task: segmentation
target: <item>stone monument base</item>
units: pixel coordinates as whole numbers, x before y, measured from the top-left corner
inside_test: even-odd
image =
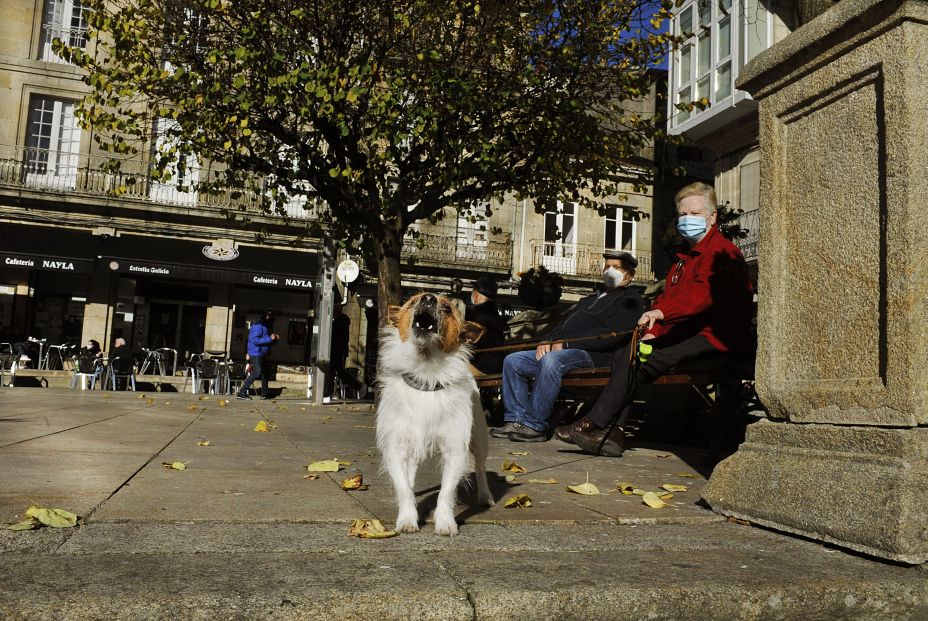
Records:
[[[704,499],[719,513],[776,529],[831,543],[878,557],[914,564],[928,562],[928,428],[888,428],[787,423],[764,420],[749,427],[745,442],[736,453],[717,466],[703,494]]]

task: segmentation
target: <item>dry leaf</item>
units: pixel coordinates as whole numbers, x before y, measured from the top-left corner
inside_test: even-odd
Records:
[[[144,399],[146,398],[146,394],[141,394],[136,398],[140,399]]]
[[[684,492],[688,491],[687,486],[683,485],[666,483],[661,486],[661,488],[667,491],[672,492]]]
[[[505,472],[509,472],[515,474],[520,474],[528,472],[526,469],[518,464],[514,461],[510,460],[505,460],[502,464],[501,469]]]
[[[400,533],[393,531],[388,531],[378,519],[355,519],[352,523],[349,530],[349,536],[353,536],[361,538],[382,539],[396,536]]]
[[[514,507],[527,508],[532,506],[532,501],[528,494],[522,493],[505,500],[504,506],[508,508]]]
[[[196,405],[191,405],[187,406],[187,408],[188,411],[196,411],[198,408],[198,406]]]
[[[210,446],[210,441],[199,441],[198,443],[197,441],[197,446],[205,447]]]
[[[198,398],[199,401],[202,401],[207,399],[208,397],[205,395],[200,395]]]
[[[648,493],[647,490],[642,489],[638,488],[634,488],[633,490],[632,488],[632,494],[636,495],[643,496],[647,493]]]
[[[567,486],[567,490],[578,494],[585,495],[598,495],[601,493],[598,489],[594,484],[587,482],[579,485]]]
[[[634,494],[634,488],[633,484],[626,482],[620,482],[615,489],[619,491],[625,495],[630,495]]]
[[[660,499],[656,493],[652,492],[648,492],[643,495],[643,502],[650,507],[657,509],[663,508],[667,505],[664,501]]]
[[[186,464],[178,461],[172,462],[163,462],[163,466],[167,468],[181,471],[186,469]]]
[[[672,493],[668,492],[656,492],[656,493],[658,497],[659,498],[663,500],[668,500],[673,498],[674,496]]]
[[[343,467],[345,467],[350,466],[352,462],[348,461],[341,460],[337,460],[339,465]]]
[[[319,476],[318,474],[308,474],[303,476],[303,478],[307,480],[316,480],[320,477]]]
[[[342,489],[348,491],[356,490],[361,491],[369,489],[369,485],[363,484],[363,478],[362,474],[357,474],[342,481],[341,486]]]
[[[512,451],[508,454],[518,456],[525,456],[529,455],[530,451]]]
[[[691,473],[683,472],[681,473],[676,473],[676,476],[684,478],[688,478],[699,479],[703,478],[700,475]]]
[[[219,399],[218,401],[218,405],[221,406],[226,406],[228,403],[228,401],[223,399]]]
[[[668,458],[672,456],[671,454],[656,454],[655,457],[662,458]]]
[[[168,406],[172,403],[170,401],[166,401],[164,405],[167,406]]]
[[[339,463],[336,459],[330,460],[320,461],[312,463],[307,466],[307,470],[310,472],[336,472],[341,468]]]
[[[77,524],[77,515],[61,509],[47,508],[35,506],[31,506],[25,511],[25,515],[38,521],[43,525],[55,528],[61,528],[72,527]]]
[[[255,432],[269,432],[270,430],[266,421],[261,419],[256,425],[254,429]]]
[[[41,523],[35,518],[30,517],[27,519],[22,521],[8,526],[7,529],[13,531],[30,530],[35,529],[41,526]]]
[[[749,521],[729,516],[726,521],[733,523],[741,525],[749,525],[752,523]]]
[[[148,405],[151,405],[155,403],[155,399],[151,398],[148,398],[146,401]]]
[[[330,420],[334,417],[330,416],[326,416],[321,419],[324,421]]]
[[[552,477],[548,479],[529,479],[528,481],[529,483],[546,484],[556,484],[560,482]]]

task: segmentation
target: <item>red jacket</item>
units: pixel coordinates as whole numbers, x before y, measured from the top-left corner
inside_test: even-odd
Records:
[[[713,226],[702,240],[686,252],[677,253],[678,260],[668,273],[664,292],[657,297],[651,308],[662,310],[665,319],[656,323],[650,331],[655,337],[671,335],[684,337],[701,333],[715,347],[721,351],[747,351],[754,346],[751,331],[751,320],[753,312],[753,289],[745,260],[740,250]]]

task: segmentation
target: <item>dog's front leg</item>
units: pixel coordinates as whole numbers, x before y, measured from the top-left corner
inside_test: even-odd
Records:
[[[410,533],[419,531],[418,518],[413,487],[416,468],[414,461],[409,455],[384,455],[387,470],[392,480],[399,509],[396,522],[396,531]]]
[[[467,463],[466,452],[462,450],[444,452],[442,460],[442,481],[434,514],[435,532],[440,535],[455,535],[459,532],[454,513],[456,502],[456,490],[467,469]]]

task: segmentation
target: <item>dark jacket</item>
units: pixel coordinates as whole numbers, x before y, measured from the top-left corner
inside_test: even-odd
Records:
[[[658,337],[686,338],[700,333],[715,347],[721,351],[743,351],[752,349],[751,324],[753,309],[753,290],[746,263],[740,250],[720,233],[717,227],[712,227],[706,236],[689,251],[677,253],[678,261],[667,274],[665,290],[654,302],[653,307],[662,311],[664,319],[654,325],[650,332]]]
[[[250,357],[255,356],[266,356],[270,350],[270,346],[274,342],[270,334],[268,327],[262,322],[257,322],[250,327],[247,345],[247,352]]]
[[[569,340],[616,332],[631,332],[647,306],[637,288],[623,287],[601,294],[596,294],[582,298],[562,323],[554,327],[545,337],[549,340],[567,340],[563,347],[573,349],[581,349],[589,352],[595,366],[609,366],[611,359],[611,352],[618,349],[630,340],[630,334],[619,336],[581,341],[574,344]]]
[[[465,315],[466,320],[482,325],[486,330],[480,340],[473,345],[474,349],[498,347],[504,344],[506,325],[503,321],[495,303],[490,300],[482,304],[474,306],[468,306]],[[471,364],[480,371],[487,374],[501,373],[504,356],[504,352],[475,353],[471,360]]]

